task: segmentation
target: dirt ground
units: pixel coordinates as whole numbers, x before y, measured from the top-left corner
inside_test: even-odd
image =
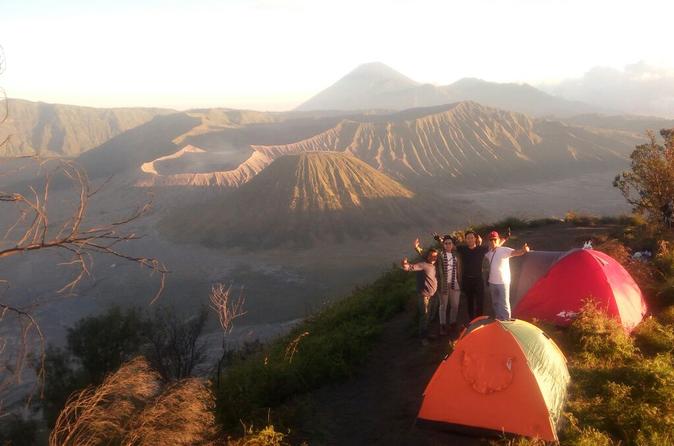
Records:
[[[488,444],[488,439],[418,428],[415,423],[417,413],[421,404],[424,389],[437,367],[450,350],[451,337],[439,337],[424,346],[415,335],[416,329],[414,324],[415,302],[411,297],[407,310],[388,322],[367,363],[354,378],[346,382],[314,392],[310,397],[311,414],[295,433],[297,438],[311,445],[481,445]],[[556,224],[519,232],[509,246],[517,247],[526,240],[532,248],[542,250],[566,250],[582,246],[582,241],[610,231],[611,226],[595,227],[578,227],[568,224]],[[459,323],[464,323],[468,320],[465,304],[462,300],[459,312]],[[489,308],[490,301],[486,300],[484,308]]]

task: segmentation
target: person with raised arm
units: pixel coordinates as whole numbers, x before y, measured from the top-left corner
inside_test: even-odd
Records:
[[[440,332],[441,335],[454,334],[458,315],[461,289],[462,267],[459,257],[455,253],[455,239],[450,235],[446,235],[441,237],[437,234],[433,234],[440,247],[440,250],[436,264],[436,275],[438,279],[438,293]],[[415,249],[420,253],[423,251],[418,237],[415,241]],[[449,304],[449,328],[447,325],[447,316],[448,302]]]
[[[419,335],[422,340],[422,343],[427,344],[428,331],[429,325],[435,314],[435,296],[437,289],[436,263],[438,256],[438,251],[434,249],[429,249],[424,257],[423,261],[416,263],[409,263],[407,257],[403,258],[401,262],[402,269],[405,271],[415,271],[417,274],[417,285],[416,289],[418,298],[419,318]]]
[[[510,296],[510,268],[509,259],[512,257],[520,256],[530,251],[529,247],[525,242],[522,248],[517,250],[503,246],[504,241],[495,230],[489,234],[489,251],[484,255],[489,265],[488,285],[492,302],[495,318],[501,320],[506,320],[511,319]]]

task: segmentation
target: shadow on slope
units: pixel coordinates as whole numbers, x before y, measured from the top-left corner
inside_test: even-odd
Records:
[[[181,241],[196,242],[212,246],[267,248],[278,246],[310,247],[316,242],[341,242],[349,238],[363,239],[382,233],[392,234],[415,225],[422,232],[448,220],[447,212],[441,212],[441,204],[432,197],[420,197],[385,175],[352,156],[339,153],[305,153],[280,157],[251,181],[232,193],[205,203],[177,209],[160,223],[160,228],[165,235]]]

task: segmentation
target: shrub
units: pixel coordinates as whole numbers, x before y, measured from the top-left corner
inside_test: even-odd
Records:
[[[145,330],[146,324],[139,309],[131,308],[124,311],[117,307],[113,307],[101,315],[86,317],[78,321],[73,328],[68,329],[67,342],[69,351],[78,359],[84,371],[89,377],[91,383],[99,385],[107,374],[118,369],[125,362],[138,353]]]
[[[616,239],[610,239],[603,242],[598,245],[594,246],[594,249],[603,252],[618,261],[621,265],[625,266],[629,262],[631,258],[630,252],[626,246]]]
[[[652,317],[648,317],[638,325],[633,333],[636,344],[640,351],[649,355],[658,353],[669,352],[674,349],[674,327],[670,325],[663,325],[656,319]]]
[[[606,315],[590,297],[584,303],[578,316],[571,325],[568,333],[572,346],[582,360],[590,364],[597,365],[626,360],[635,354],[636,350],[633,342],[620,323]]]

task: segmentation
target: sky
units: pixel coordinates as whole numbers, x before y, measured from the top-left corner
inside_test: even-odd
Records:
[[[599,67],[618,71],[639,63],[674,73],[674,53],[669,22],[674,12],[674,3],[660,1],[548,0],[473,0],[469,1],[391,0],[237,0],[223,1],[119,0],[103,2],[94,0],[0,0],[0,45],[5,49],[6,69],[0,77],[0,85],[9,97],[101,107],[150,106],[180,109],[199,107],[224,107],[287,111],[330,85],[362,63],[381,61],[416,81],[444,85],[465,77],[476,77],[495,82],[524,82],[550,85],[580,78]]]

